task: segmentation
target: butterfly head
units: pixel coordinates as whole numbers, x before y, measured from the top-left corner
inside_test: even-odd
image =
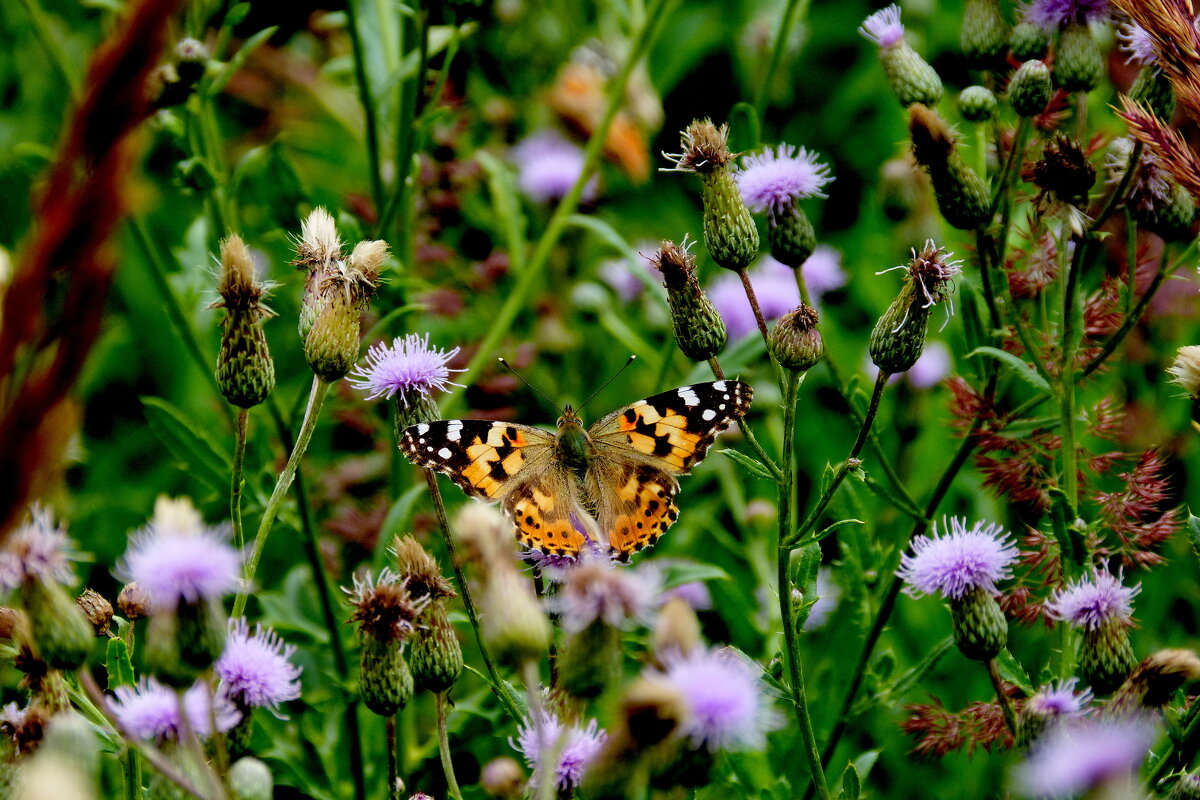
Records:
[[[564,407],[562,416],[558,419],[556,447],[558,455],[564,465],[578,472],[586,471],[591,447],[590,440],[577,413],[569,403]]]

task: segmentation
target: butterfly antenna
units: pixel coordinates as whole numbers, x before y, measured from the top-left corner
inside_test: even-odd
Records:
[[[501,357],[498,360],[500,364],[514,375],[539,396],[553,407],[557,409],[560,414],[564,413],[561,408],[535,386],[528,381],[521,375],[509,364],[505,358]]]
[[[582,410],[591,400],[609,385],[627,368],[636,361],[637,355],[631,355],[625,364],[597,390],[596,390],[580,405],[578,410]]]

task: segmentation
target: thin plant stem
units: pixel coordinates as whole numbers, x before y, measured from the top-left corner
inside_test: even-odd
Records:
[[[770,352],[770,334],[763,315],[754,289],[749,277],[747,270],[744,268],[736,271],[741,281],[755,318],[757,326],[761,334],[769,352]]]
[[[796,475],[794,468],[795,422],[798,389],[803,374],[789,369],[785,376],[783,446],[781,462],[784,479],[778,486],[779,525],[777,555],[777,588],[790,680],[791,700],[801,734],[811,779],[821,800],[827,800],[830,796],[816,741],[809,710],[799,649],[799,642],[792,612],[791,584],[789,570],[792,550],[787,543],[795,519]]]
[[[811,306],[812,304],[806,280],[803,278],[802,265],[793,267],[792,269],[802,303],[807,306]]]
[[[236,415],[235,444],[232,471],[230,497],[230,507],[235,546],[240,553],[245,545],[241,504],[244,484],[244,460],[247,438],[249,409],[239,408]]]
[[[365,51],[358,25],[357,10],[358,0],[347,0],[346,6],[347,16],[347,31],[350,37],[352,46],[355,81],[365,118],[365,135],[368,154],[371,195],[375,208],[380,211],[384,206],[384,196],[378,126],[376,115],[375,101],[371,90],[365,64]]]
[[[998,669],[997,659],[993,658],[986,661],[986,668],[997,697],[998,702],[1002,710],[1006,726],[1015,739],[1017,735],[1017,720],[1012,701],[1006,691]]]
[[[1183,259],[1181,258],[1168,268],[1160,268],[1130,314],[1128,314],[1120,327],[1106,342],[1100,353],[1093,358],[1077,376],[1075,380],[1082,380],[1093,374],[1116,349],[1135,326],[1166,278],[1170,276]]]
[[[786,51],[789,35],[797,23],[807,15],[810,0],[789,0],[782,15],[780,26],[777,31],[768,63],[755,97],[754,106],[760,119],[765,118],[767,101],[775,75]]]
[[[436,694],[437,725],[439,752],[444,775],[447,785],[447,793],[451,800],[463,800],[455,774],[450,752],[447,728],[447,693],[443,691]]]
[[[770,471],[776,482],[783,481],[783,473],[770,457],[755,437],[749,425],[742,419],[737,419],[739,429],[764,466]],[[715,355],[707,361],[715,377],[719,380],[725,380],[725,375]]]
[[[126,800],[142,800],[143,795],[142,784],[142,773],[141,756],[137,749],[131,747],[126,749],[122,756]]]
[[[238,617],[243,614],[250,590],[266,541],[282,503],[293,482],[301,460],[311,440],[325,398],[332,384],[314,375],[310,396],[300,431],[284,470],[280,473],[274,489],[266,507],[256,535],[252,552],[244,571],[244,584],[235,599],[232,616]]]
[[[1061,427],[1062,487],[1073,514],[1078,505],[1078,472],[1075,422],[1076,422],[1074,366],[1077,330],[1078,282],[1089,246],[1090,238],[1077,243],[1075,253],[1065,277],[1063,298],[1059,396]]]
[[[223,791],[228,796],[234,796],[229,779],[230,760],[227,740],[225,734],[219,730],[216,707],[217,695],[216,677],[210,672],[205,684],[208,696],[208,701],[207,705],[209,728],[211,732],[211,741],[215,770]],[[180,713],[183,714],[187,711],[181,706]],[[181,704],[183,698],[181,693]]]
[[[385,717],[385,745],[388,775],[387,797],[391,800],[400,800],[402,793],[399,789],[399,778],[397,748],[398,742],[396,716],[392,715]]]
[[[516,704],[499,675],[492,660],[480,628],[475,606],[459,560],[435,473],[430,469],[423,470],[436,513],[443,539],[455,576],[456,583],[493,690],[510,715],[515,719],[521,719]]]
[[[400,224],[396,234],[403,243],[398,250],[403,254],[402,263],[411,263],[408,242],[411,238],[405,222],[409,216],[405,211],[412,197],[408,189],[408,179],[415,149],[414,144],[418,138],[418,130],[414,123],[421,101],[421,94],[428,57],[429,37],[428,10],[421,9],[416,11],[417,60],[415,73],[401,88],[399,103],[399,118],[397,123],[396,164],[396,177],[392,193],[376,224],[376,235],[383,236],[394,215],[399,214]]]
[[[69,91],[72,98],[78,97],[80,90],[80,78],[71,68],[66,53],[62,46],[62,38],[51,31],[42,10],[40,3],[35,0],[20,0],[30,20],[35,36]]]
[[[528,307],[530,295],[542,279],[544,270],[557,243],[582,197],[585,188],[599,161],[608,131],[625,99],[625,89],[634,67],[649,50],[666,17],[679,0],[651,0],[644,23],[631,40],[627,58],[608,86],[606,108],[599,124],[590,137],[585,150],[584,163],[576,182],[556,207],[529,260],[524,263],[517,281],[494,318],[487,333],[459,380],[464,385],[470,385],[486,364],[493,363],[496,348],[509,332],[521,310]],[[443,406],[443,413],[449,413],[462,396],[462,388],[457,388],[448,397]]]

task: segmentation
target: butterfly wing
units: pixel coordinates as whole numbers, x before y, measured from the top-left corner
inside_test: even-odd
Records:
[[[559,466],[552,466],[521,482],[504,498],[504,509],[516,526],[516,536],[521,543],[533,549],[562,556],[576,556],[586,542],[584,532],[594,541],[599,540],[596,520],[583,509],[580,502],[578,482],[572,474]]]
[[[402,433],[398,445],[403,454],[415,465],[444,473],[469,495],[495,501],[504,499],[521,481],[544,469],[552,463],[554,435],[537,428],[509,423],[480,420],[444,420],[418,424],[405,429]]]
[[[754,393],[749,385],[739,381],[722,380],[679,388],[653,396],[608,415],[589,429],[595,452],[587,474],[586,487],[591,504],[595,507],[600,530],[608,535],[611,552],[621,559],[655,542],[679,516],[673,499],[679,488],[674,476],[687,473],[705,457],[718,432],[747,413]]]

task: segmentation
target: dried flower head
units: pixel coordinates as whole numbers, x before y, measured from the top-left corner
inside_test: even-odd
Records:
[[[582,631],[594,622],[600,621],[614,627],[624,627],[630,624],[647,624],[655,608],[662,583],[658,571],[651,569],[635,569],[615,565],[606,555],[588,555],[585,550],[575,567],[570,570],[558,593],[553,598],[554,609],[560,613],[563,627],[570,632]]]
[[[1121,99],[1122,109],[1116,113],[1129,124],[1130,134],[1144,145],[1147,152],[1156,156],[1163,168],[1170,173],[1176,183],[1185,188],[1195,197],[1200,196],[1200,161],[1177,131],[1168,127],[1148,108],[1123,95]],[[1197,108],[1200,108],[1200,87],[1197,91]]]
[[[32,752],[42,741],[45,729],[50,720],[48,710],[40,703],[31,703],[21,709],[16,702],[10,702],[0,709],[0,734],[11,741],[16,754]]]
[[[162,741],[178,741],[183,731],[179,699],[175,691],[152,679],[144,679],[135,687],[125,686],[114,689],[113,711],[122,730],[132,736],[140,739]],[[230,700],[219,693],[211,696],[209,685],[199,682],[185,692],[183,704],[190,728],[201,737],[212,734],[212,720],[215,716],[217,730],[223,732],[229,731],[240,721],[241,715]]]
[[[924,300],[921,307],[928,308],[938,303],[949,299],[949,292],[945,286],[962,272],[962,259],[951,259],[952,253],[937,245],[932,239],[927,239],[921,251],[911,248],[912,259],[905,265],[899,265],[875,273],[882,274],[899,269],[906,271],[904,278],[905,282],[915,284],[919,289]],[[903,327],[904,319],[895,329]],[[952,313],[952,306],[948,304],[948,312]]]
[[[246,618],[232,619],[224,651],[213,667],[220,680],[222,693],[243,707],[262,707],[277,708],[279,704],[298,698],[300,694],[299,677],[303,669],[290,662],[296,650],[295,645],[286,645],[272,629],[257,626],[252,636]]]
[[[378,342],[369,349],[364,363],[351,372],[350,384],[360,390],[368,392],[367,399],[398,396],[406,408],[417,394],[427,398],[435,391],[446,391],[448,386],[462,386],[449,380],[451,373],[465,370],[448,368],[447,363],[460,352],[458,346],[448,351],[429,346],[429,333],[423,338],[416,334],[409,334],[403,338],[395,338],[390,347]]]
[[[458,597],[452,585],[442,574],[437,563],[415,538],[409,536],[397,537],[390,551],[395,558],[400,577],[406,580],[409,593],[416,598],[428,596],[433,602]]]
[[[1046,30],[1054,30],[1065,26],[1070,23],[1088,24],[1107,20],[1111,14],[1109,0],[1034,0],[1031,4],[1024,9],[1023,20]]]
[[[222,299],[209,306],[213,308],[225,308],[232,312],[250,312],[257,317],[271,315],[271,311],[260,303],[270,287],[256,279],[254,261],[248,248],[240,236],[231,235],[220,242],[220,257],[221,269],[216,290]]]
[[[579,787],[585,773],[600,752],[606,739],[606,733],[598,727],[596,720],[590,720],[586,726],[575,724],[566,725],[551,713],[543,711],[539,716],[525,720],[518,730],[517,742],[510,740],[510,744],[521,753],[533,773],[529,782],[530,787],[536,788],[543,779],[541,772],[543,754],[548,751],[558,753],[553,766],[554,783],[561,792]]]
[[[1141,661],[1114,695],[1107,709],[1111,712],[1142,711],[1148,709],[1160,709],[1170,701],[1184,684],[1200,680],[1200,659],[1192,651],[1184,649],[1166,649],[1155,652]]]
[[[793,209],[798,200],[810,197],[826,197],[822,189],[832,178],[829,167],[818,160],[816,154],[803,147],[797,148],[786,143],[774,148],[767,147],[763,152],[743,159],[742,165],[735,173],[735,179],[747,207],[755,213],[767,213],[772,221]]]
[[[70,542],[64,528],[55,522],[49,510],[35,504],[30,510],[28,521],[12,532],[0,550],[0,590],[10,591],[26,583],[35,582],[48,582],[68,584],[74,581],[74,573],[70,563]]]
[[[964,519],[955,517],[948,520],[943,518],[940,535],[935,521],[933,536],[919,536],[912,543],[912,554],[904,554],[897,574],[906,584],[905,591],[915,597],[935,593],[949,600],[961,599],[971,591],[981,589],[993,594],[998,594],[997,582],[1012,577],[1011,566],[1018,554],[1017,548],[998,524],[978,522],[969,530]]]
[[[399,641],[405,639],[416,630],[416,622],[424,608],[430,602],[428,597],[414,598],[409,592],[407,580],[403,580],[390,569],[385,567],[375,580],[369,573],[361,577],[355,577],[353,589],[342,588],[350,597],[349,601],[356,609],[350,619],[357,622],[363,634],[382,641]]]
[[[1200,398],[1200,346],[1185,346],[1178,349],[1174,364],[1166,370],[1171,376],[1171,382],[1180,386],[1191,398]]]
[[[318,207],[302,221],[302,231],[300,239],[296,244],[297,258],[297,265],[312,270],[326,270],[342,257],[342,244],[333,218],[323,207]]]
[[[1051,618],[1064,621],[1076,627],[1094,631],[1107,622],[1116,622],[1126,626],[1132,625],[1132,598],[1140,592],[1140,584],[1130,587],[1123,586],[1120,577],[1096,568],[1090,576],[1082,577],[1055,591],[1047,605],[1047,612]]]
[[[1157,726],[1151,719],[1141,716],[1114,717],[1083,719],[1055,727],[1037,742],[1026,761],[1017,768],[1013,779],[1019,792],[1028,796],[1040,798],[1074,796],[1097,788],[1112,780],[1128,777],[1147,756],[1158,732]]]
[[[675,167],[663,170],[703,173],[707,173],[726,166],[732,162],[735,156],[729,149],[727,144],[728,124],[723,124],[718,127],[709,118],[693,121],[681,134],[681,152],[673,154],[663,152],[664,157],[673,162]]]
[[[1078,142],[1064,135],[1058,135],[1043,151],[1042,159],[1022,168],[1022,178],[1038,186],[1042,196],[1051,195],[1063,202],[1078,206],[1086,204],[1089,192],[1096,179],[1096,168],[1090,163]]]

